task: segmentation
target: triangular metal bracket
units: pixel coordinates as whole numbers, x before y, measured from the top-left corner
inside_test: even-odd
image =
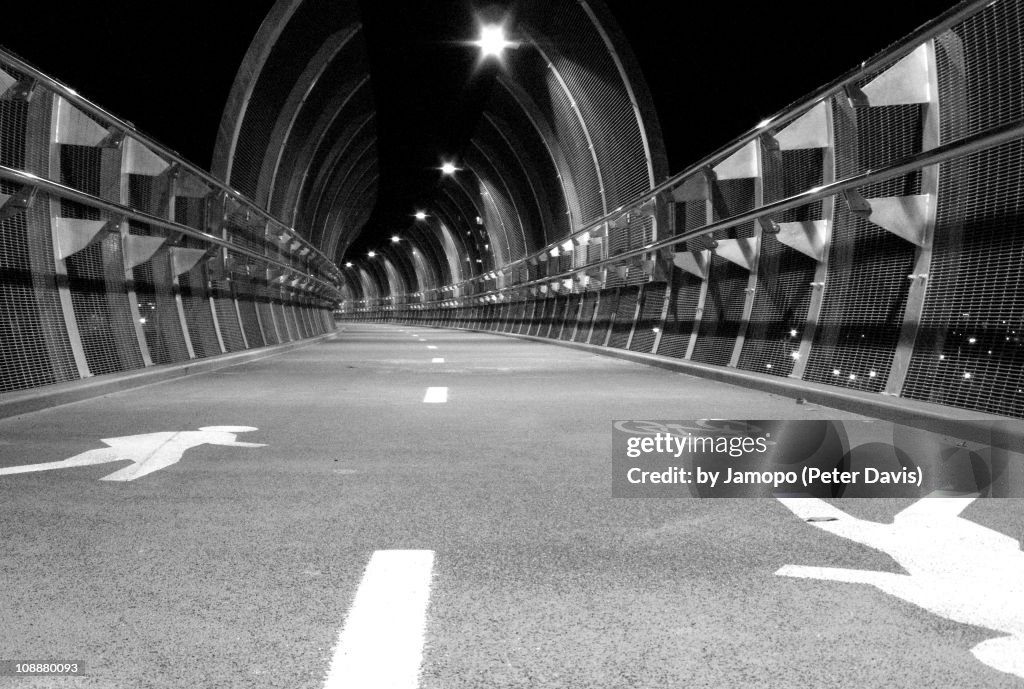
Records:
[[[924,194],[899,197],[887,197],[867,200],[872,210],[869,220],[873,223],[906,240],[918,246],[924,246],[932,195]]]
[[[843,197],[850,212],[859,217],[867,219],[872,215],[872,206],[860,193],[853,189],[849,189],[842,192]]]
[[[38,83],[35,79],[29,76],[25,76],[20,80],[15,79],[5,72],[0,69],[0,99],[17,102],[30,102],[36,90]]]
[[[111,133],[108,129],[102,126],[62,97],[57,97],[57,123],[55,135],[55,143],[97,147],[104,143]]]
[[[884,106],[918,104],[931,102],[929,71],[929,48],[926,42],[861,88],[871,107]]]
[[[6,95],[7,91],[18,83],[17,79],[0,68],[0,97]]]
[[[207,249],[202,249],[179,247],[172,247],[170,250],[172,272],[175,276],[180,275],[192,269],[207,253]]]
[[[14,195],[9,196],[4,194],[0,194],[0,219],[4,219],[22,212],[33,206],[37,190],[37,187],[26,185],[18,190]]]
[[[695,276],[703,280],[707,279],[711,253],[709,249],[701,252],[686,251],[678,252],[673,254],[673,264],[682,270]]]
[[[672,191],[673,200],[678,203],[706,200],[709,198],[709,170],[706,169],[685,179],[682,184],[674,188]]]
[[[123,248],[126,268],[131,269],[150,260],[160,247],[166,242],[166,238],[162,237],[155,237],[132,235],[123,236]]]
[[[199,177],[184,169],[176,178],[175,183],[175,194],[180,197],[197,198],[206,198],[211,192],[210,187]]]
[[[106,220],[88,220],[59,217],[54,219],[53,228],[53,233],[55,240],[55,260],[64,260],[90,246],[110,223]]]
[[[825,241],[828,229],[829,220],[816,220],[814,221],[792,222],[778,223],[779,230],[775,237],[781,243],[795,250],[820,262],[824,260],[825,252]]]
[[[758,256],[760,243],[754,238],[739,238],[735,239],[719,239],[715,254],[749,271],[756,263]]]
[[[823,101],[776,133],[774,137],[778,143],[781,150],[791,150],[825,148],[829,146],[828,118],[828,108],[827,101]]]
[[[759,176],[757,153],[758,142],[754,139],[712,168],[717,180],[738,179],[744,179],[755,178]]]
[[[129,136],[125,142],[124,153],[124,163],[123,172],[127,174],[135,174],[155,177],[163,173],[169,167],[169,163],[134,138]]]

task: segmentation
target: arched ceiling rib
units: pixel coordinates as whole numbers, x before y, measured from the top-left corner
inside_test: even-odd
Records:
[[[660,131],[642,78],[613,18],[600,0],[519,0],[510,28],[521,47],[506,54],[503,64],[476,63],[474,50],[454,45],[475,30],[469,6],[453,0],[425,3],[397,0],[386,7],[352,0],[279,0],[262,26],[242,66],[224,114],[213,170],[278,215],[290,220],[330,258],[354,263],[350,291],[366,295],[366,277],[374,276],[376,290],[413,289],[420,292],[497,269],[569,234],[572,230],[626,202],[667,176]],[[447,156],[461,167],[454,179],[440,175],[434,166]],[[363,265],[374,247],[389,257],[373,268]],[[430,218],[413,222],[413,210],[425,210]]]

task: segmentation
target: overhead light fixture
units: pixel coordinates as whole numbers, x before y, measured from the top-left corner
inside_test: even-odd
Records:
[[[453,162],[447,161],[441,164],[440,169],[443,174],[448,175],[453,175],[459,170]]]
[[[421,221],[425,220],[427,218],[427,214],[423,211],[417,211],[414,215],[415,219]]]
[[[481,57],[485,59],[489,57],[501,58],[505,48],[514,47],[516,44],[507,40],[504,26],[499,24],[489,24],[481,27],[480,38],[473,43],[481,49]]]
[[[400,242],[400,237],[397,235],[393,235],[391,238],[392,243],[396,243]]]
[[[351,268],[353,267],[353,263],[351,262],[346,262],[345,267],[347,268]]]
[[[376,252],[371,250],[367,254],[369,258],[373,258],[376,256]]]

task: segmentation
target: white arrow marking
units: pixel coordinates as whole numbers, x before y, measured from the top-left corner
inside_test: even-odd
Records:
[[[415,689],[418,685],[418,676],[421,663],[434,553],[428,550],[375,551],[366,569],[338,640],[324,687],[330,689]]]
[[[873,585],[884,592],[919,606],[933,613],[958,622],[987,628],[1008,635],[982,642],[971,649],[977,659],[995,669],[1024,678],[1024,555],[1017,540],[963,518],[959,515],[975,498],[924,498],[897,514],[892,525],[858,519],[817,498],[778,498],[781,502],[800,518],[832,517],[835,521],[813,521],[813,526],[886,553],[902,566],[908,575],[866,570],[788,565],[777,570],[777,575]]]
[[[208,444],[236,447],[264,447],[264,444],[236,441],[237,433],[255,431],[256,427],[240,426],[215,426],[201,428],[197,431],[173,432],[162,432],[106,439],[101,439],[108,447],[88,451],[64,460],[37,464],[0,468],[0,475],[18,474],[92,465],[130,460],[132,464],[102,478],[109,481],[131,481],[179,462],[187,450],[201,445]]]

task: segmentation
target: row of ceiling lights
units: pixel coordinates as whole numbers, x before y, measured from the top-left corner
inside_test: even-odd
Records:
[[[502,61],[505,49],[518,47],[518,43],[508,40],[504,24],[481,24],[480,31],[480,36],[477,40],[469,43],[480,48],[482,61],[492,58]],[[444,176],[453,176],[462,169],[450,160],[445,160],[438,169]],[[428,216],[425,211],[419,210],[414,213],[415,220],[424,221]],[[390,240],[394,244],[400,243],[401,239],[400,235],[393,235]],[[375,258],[377,253],[374,249],[367,252],[367,258]],[[350,261],[345,263],[345,268],[351,268],[355,265]]]

